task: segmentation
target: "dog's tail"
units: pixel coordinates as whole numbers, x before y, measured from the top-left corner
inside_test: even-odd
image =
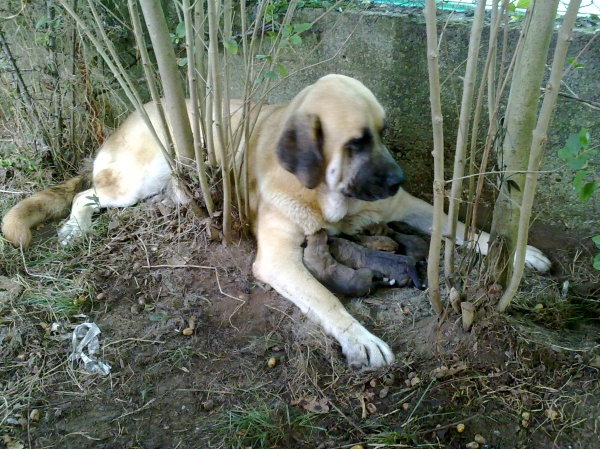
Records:
[[[67,215],[74,197],[77,193],[86,189],[91,185],[91,170],[87,169],[83,173],[65,182],[36,193],[13,206],[4,216],[2,222],[2,232],[7,240],[15,246],[20,246],[27,248],[31,239],[31,228],[49,219],[61,218]]]

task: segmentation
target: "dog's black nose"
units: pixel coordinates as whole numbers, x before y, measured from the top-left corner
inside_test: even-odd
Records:
[[[404,175],[400,167],[398,167],[386,176],[386,184],[390,195],[395,195],[398,191],[401,186],[405,181]]]

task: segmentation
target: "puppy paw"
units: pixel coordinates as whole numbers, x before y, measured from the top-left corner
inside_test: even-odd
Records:
[[[394,360],[394,356],[388,345],[380,339],[373,335],[357,322],[354,322],[351,327],[344,331],[338,340],[342,346],[342,351],[346,358],[349,366],[353,368],[371,368],[375,369],[390,365]]]
[[[530,268],[533,268],[539,272],[543,273],[549,271],[551,266],[551,262],[541,251],[534,247],[528,245],[526,249],[525,261],[525,265]]]

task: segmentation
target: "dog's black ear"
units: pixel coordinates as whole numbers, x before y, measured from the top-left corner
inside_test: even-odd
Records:
[[[281,166],[296,176],[305,188],[311,189],[315,188],[324,180],[325,172],[325,159],[323,153],[323,130],[318,116],[296,113],[291,116],[287,121],[283,132],[277,146],[277,157]]]

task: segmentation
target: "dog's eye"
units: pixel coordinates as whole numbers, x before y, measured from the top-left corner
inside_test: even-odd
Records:
[[[369,128],[365,128],[361,137],[355,138],[350,140],[346,143],[344,147],[346,151],[352,155],[355,155],[368,152],[371,148],[373,143],[373,136],[372,132]]]

